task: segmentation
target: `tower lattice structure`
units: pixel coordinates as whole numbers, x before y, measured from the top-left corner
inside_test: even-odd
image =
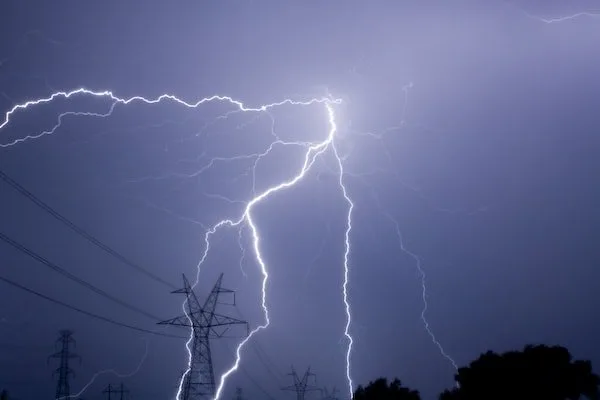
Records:
[[[337,397],[338,391],[334,386],[331,392],[325,387],[324,386],[321,390],[321,400],[339,400],[338,395]]]
[[[221,287],[223,276],[221,273],[214,286],[203,305],[201,305],[187,278],[183,275],[184,288],[172,292],[186,295],[184,314],[158,323],[163,324],[188,327],[192,328],[192,337],[187,346],[191,356],[190,363],[186,372],[184,373],[179,400],[213,400],[216,393],[216,388],[210,344],[210,339],[222,337],[225,332],[233,325],[246,325],[246,336],[248,332],[248,322],[223,315],[216,312],[216,308],[220,294],[230,294],[234,297],[231,305],[235,305],[235,292]]]
[[[319,391],[320,389],[314,385],[309,385],[309,380],[312,376],[316,382],[316,375],[310,372],[310,366],[301,378],[297,374],[293,366],[291,368],[291,373],[287,374],[293,377],[293,384],[289,386],[282,388],[282,390],[287,391],[292,391],[296,392],[297,400],[304,400],[306,392],[315,391]]]
[[[75,346],[75,341],[72,336],[73,335],[73,331],[65,329],[60,331],[60,336],[57,340],[57,345],[60,347],[58,351],[50,356],[50,358],[59,358],[59,367],[54,372],[54,374],[58,374],[58,379],[55,396],[55,400],[64,400],[70,398],[70,385],[69,378],[73,375],[73,371],[70,367],[70,360],[76,358],[80,359],[79,356],[71,351],[71,346]]]

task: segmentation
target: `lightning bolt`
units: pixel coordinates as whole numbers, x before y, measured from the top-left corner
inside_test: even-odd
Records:
[[[244,264],[246,254],[246,249],[244,245],[243,244],[243,234],[244,228],[242,227],[241,226],[238,232],[238,245],[240,249],[241,254],[239,262],[240,271],[245,278],[247,278],[247,275],[245,271],[243,266]]]
[[[573,14],[559,17],[551,18],[544,18],[526,14],[531,18],[538,20],[547,24],[559,23],[584,17],[593,18],[600,18],[600,12],[597,13],[593,12],[581,12]]]
[[[177,97],[171,94],[165,94],[152,98],[146,98],[142,96],[134,96],[127,98],[118,97],[111,91],[95,91],[84,88],[79,88],[68,92],[64,91],[56,92],[47,97],[28,101],[14,106],[6,112],[4,119],[0,124],[0,130],[10,123],[14,114],[21,110],[25,110],[33,106],[51,103],[55,100],[61,98],[69,99],[78,95],[87,95],[102,98],[109,98],[112,102],[108,111],[104,113],[90,112],[75,112],[71,111],[62,113],[59,115],[57,123],[50,129],[33,135],[28,135],[8,143],[0,144],[1,147],[9,147],[28,140],[37,139],[43,136],[54,134],[58,128],[62,125],[62,120],[67,116],[87,116],[100,117],[104,118],[112,115],[116,106],[119,104],[127,105],[135,102],[141,102],[147,104],[155,104],[168,100],[179,104],[188,108],[198,108],[200,105],[216,101],[226,102],[238,108],[235,112],[264,112],[276,107],[286,105],[309,105],[317,103],[335,102],[339,104],[340,100],[333,100],[329,98],[316,98],[303,102],[290,99],[286,99],[279,102],[263,105],[257,108],[246,107],[243,102],[236,100],[229,96],[215,95],[203,98],[195,102],[191,103]],[[231,114],[231,111],[225,115]]]
[[[149,349],[149,342],[146,338],[145,351],[140,361],[136,367],[132,372],[126,373],[120,373],[112,369],[108,369],[100,371],[94,374],[87,384],[83,386],[81,390],[75,394],[58,398],[58,400],[63,400],[68,399],[79,398],[95,381],[99,376],[106,374],[112,374],[119,378],[128,378],[133,376],[137,374],[141,368],[145,361],[148,355]]]
[[[235,351],[236,359],[232,366],[221,375],[214,399],[219,399],[229,376],[238,370],[241,360],[241,354],[243,349],[253,336],[270,325],[266,288],[269,280],[268,268],[260,250],[261,237],[252,213],[255,207],[275,194],[296,185],[303,179],[319,157],[330,150],[337,162],[339,176],[338,183],[348,208],[344,238],[343,273],[342,295],[345,307],[346,321],[343,333],[348,342],[346,357],[346,376],[350,397],[353,395],[353,382],[351,378],[350,360],[354,341],[350,333],[351,317],[351,309],[348,296],[350,243],[350,235],[352,228],[352,213],[354,205],[345,186],[343,160],[335,144],[337,129],[334,106],[341,103],[341,99],[334,99],[330,97],[315,98],[305,101],[296,101],[288,98],[276,103],[267,104],[252,108],[239,101],[227,96],[216,95],[193,102],[188,102],[170,94],[163,94],[154,98],[147,98],[140,96],[125,98],[118,97],[111,91],[95,91],[84,88],[80,88],[68,92],[64,91],[56,92],[47,97],[28,101],[16,105],[5,113],[5,118],[0,124],[0,130],[7,126],[17,112],[34,106],[50,103],[59,98],[67,99],[79,95],[84,95],[110,99],[110,108],[105,113],[68,111],[60,114],[56,124],[50,129],[5,143],[0,143],[0,147],[11,147],[23,142],[54,134],[60,127],[64,118],[76,116],[110,117],[118,104],[125,105],[136,102],[154,104],[168,100],[189,108],[196,108],[205,103],[215,101],[226,102],[238,108],[218,118],[226,118],[234,112],[266,112],[270,117],[269,110],[283,105],[308,106],[319,104],[324,105],[328,116],[329,132],[324,140],[316,143],[304,142],[284,142],[274,133],[274,119],[271,132],[275,139],[265,152],[244,156],[254,158],[253,181],[253,198],[247,202],[241,216],[236,219],[223,219],[207,230],[204,236],[204,250],[197,265],[197,273],[193,288],[198,284],[201,268],[210,253],[210,239],[219,229],[227,227],[249,228],[255,258],[263,277],[261,288],[261,307],[263,311],[264,323],[253,329],[245,339],[239,343]],[[256,195],[254,173],[257,163],[271,152],[276,145],[290,145],[303,146],[306,150],[302,166],[297,174],[288,180],[268,188]],[[190,336],[186,344],[188,356],[187,368],[180,380],[176,398],[180,399],[184,380],[191,370],[192,353],[189,346],[193,339],[193,330],[190,330]],[[218,161],[227,161],[215,159],[210,161],[199,173],[203,172]],[[182,308],[187,317],[192,320],[187,313],[184,300]]]
[[[594,11],[583,11],[551,18],[545,18],[538,16],[532,14],[524,10],[516,4],[511,1],[504,1],[504,3],[511,7],[516,9],[523,14],[529,18],[548,24],[554,24],[584,18],[588,18],[593,19],[600,18],[600,11],[592,10]]]
[[[376,193],[372,193],[374,199],[377,206],[383,215],[394,225],[396,235],[400,250],[414,260],[417,271],[419,275],[421,286],[421,295],[423,307],[421,308],[420,318],[426,331],[434,345],[437,347],[440,353],[445,359],[449,361],[455,370],[458,370],[458,366],[454,359],[448,354],[434,333],[426,316],[428,309],[426,277],[426,274],[422,266],[421,257],[407,248],[404,242],[404,237],[400,228],[400,225],[394,217],[382,207],[379,197]]]
[[[274,194],[294,186],[304,178],[315,162],[317,158],[331,148],[338,163],[339,171],[339,184],[345,200],[349,203],[347,218],[347,226],[345,234],[344,268],[343,299],[345,306],[347,321],[344,332],[349,343],[346,358],[346,373],[350,394],[352,394],[353,383],[350,374],[350,358],[353,340],[349,332],[351,320],[351,313],[347,290],[349,270],[349,263],[351,219],[353,204],[347,192],[343,179],[344,173],[342,160],[338,153],[334,140],[337,129],[333,104],[338,104],[342,101],[338,99],[325,101],[330,129],[325,140],[309,145],[304,157],[304,162],[299,172],[292,178],[275,186],[270,187],[249,201],[240,217],[236,220],[226,219],[220,221],[207,231],[204,238],[205,244],[203,253],[198,263],[196,280],[193,287],[198,284],[201,267],[206,260],[210,251],[210,238],[220,229],[224,227],[241,227],[245,224],[249,227],[252,238],[252,246],[263,277],[261,290],[262,294],[261,305],[265,322],[254,329],[249,334],[236,348],[236,359],[232,367],[227,370],[221,377],[215,395],[215,400],[219,399],[228,377],[238,370],[243,348],[253,336],[270,325],[266,289],[269,277],[268,270],[260,249],[261,236],[252,215],[254,207]],[[190,346],[193,339],[192,332],[186,346],[188,353],[188,367],[180,383],[177,394],[177,399],[180,398],[184,379],[191,369],[192,356]],[[255,163],[272,149],[272,144],[268,150],[260,155]],[[308,106],[311,102],[300,104]]]
[[[343,164],[334,142],[333,144],[333,149],[339,168],[339,180],[338,182],[344,197],[349,206],[346,221],[346,226],[344,242],[345,242],[344,261],[343,301],[345,305],[346,319],[346,323],[344,331],[344,335],[348,341],[348,345],[346,353],[346,376],[348,383],[349,395],[351,400],[353,397],[353,383],[351,377],[350,360],[351,362],[351,353],[353,345],[353,339],[349,331],[351,323],[351,311],[348,296],[349,270],[350,238],[350,233],[352,229],[352,212],[354,208],[354,204],[348,194],[344,182],[344,173]],[[333,119],[333,111],[330,110],[331,119]],[[331,106],[327,108],[331,110]]]
[[[423,306],[420,315],[422,321],[425,329],[432,341],[436,346],[443,357],[447,359],[452,365],[454,369],[458,371],[458,366],[454,359],[447,353],[434,333],[426,316],[428,309],[426,278],[426,275],[422,265],[421,259],[418,255],[411,251],[405,246],[403,236],[398,221],[393,218],[389,213],[385,213],[386,217],[395,225],[396,234],[401,251],[410,256],[415,261],[415,265],[420,277],[421,289],[421,294]]]
[[[373,188],[363,177],[373,173],[384,173],[389,174],[396,178],[396,182],[418,196],[431,210],[439,212],[452,214],[461,213],[468,215],[473,215],[479,212],[486,211],[484,206],[472,211],[444,208],[436,205],[419,189],[405,183],[401,178],[397,172],[390,168],[390,171],[382,168],[377,168],[374,172],[370,173],[355,173],[347,172],[346,174],[363,182],[365,186],[371,189],[373,198],[377,207],[380,211],[395,227],[395,232],[400,250],[414,260],[417,271],[420,279],[421,289],[422,307],[420,317],[426,332],[443,357],[448,360],[455,370],[458,370],[458,366],[454,359],[448,354],[435,334],[427,317],[427,312],[429,307],[425,271],[422,266],[421,257],[407,248],[404,242],[404,238],[398,222],[389,212],[384,209],[377,194]],[[382,142],[382,148],[391,167],[393,158],[387,146],[384,142],[387,135],[394,131],[398,130],[405,126],[406,122],[407,108],[409,97],[409,91],[414,87],[414,83],[410,82],[402,87],[404,94],[404,105],[402,108],[400,124],[386,128],[379,132],[369,132],[353,131],[352,133]]]

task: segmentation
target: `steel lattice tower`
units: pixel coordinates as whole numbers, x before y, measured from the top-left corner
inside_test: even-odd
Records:
[[[316,384],[316,375],[310,372],[310,366],[306,371],[302,378],[299,378],[293,366],[291,368],[292,373],[287,374],[292,376],[293,380],[293,384],[290,386],[282,388],[282,390],[289,391],[295,391],[297,395],[297,400],[304,400],[306,392],[311,391],[315,391],[320,390],[315,386],[309,385],[309,378],[312,376],[315,380]]]
[[[334,386],[331,392],[330,393],[326,387],[325,387],[321,389],[321,396],[322,394],[321,400],[339,400],[339,398],[337,396],[338,391]]]
[[[241,387],[237,387],[235,393],[235,395],[234,400],[245,400],[245,398],[243,396],[243,392]]]
[[[189,327],[193,329],[191,345],[187,345],[191,355],[191,360],[188,370],[184,373],[183,382],[181,388],[182,400],[210,400],[214,399],[216,392],[215,380],[210,345],[210,338],[221,337],[232,325],[245,324],[248,332],[248,322],[219,314],[215,312],[220,294],[224,293],[233,294],[233,305],[235,305],[235,292],[221,287],[223,275],[221,273],[203,306],[201,305],[187,278],[183,275],[184,287],[171,293],[180,293],[186,295],[185,314],[159,323],[164,324]]]
[[[75,358],[81,358],[76,354],[72,353],[70,350],[70,345],[75,345],[75,341],[72,336],[73,332],[70,330],[61,330],[59,340],[58,338],[56,343],[60,345],[60,350],[50,356],[49,358],[59,358],[60,362],[59,367],[54,372],[54,374],[58,373],[59,377],[56,390],[55,399],[66,399],[70,397],[70,389],[69,378],[73,373],[72,369],[69,366],[69,360]]]

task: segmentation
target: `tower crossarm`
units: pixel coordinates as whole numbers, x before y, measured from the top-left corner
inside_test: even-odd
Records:
[[[208,324],[204,326],[212,328],[229,325],[244,325],[248,326],[248,323],[246,321],[219,314],[213,312],[212,317],[212,321]]]
[[[210,344],[210,339],[213,333],[216,337],[223,337],[217,330],[227,330],[229,326],[245,324],[248,328],[247,322],[214,312],[219,301],[219,294],[233,293],[233,291],[221,288],[222,273],[218,279],[203,305],[200,304],[187,278],[183,275],[184,287],[174,292],[186,295],[184,314],[158,323],[164,325],[172,325],[192,328],[192,336],[188,345],[190,356],[188,366],[180,381],[177,398],[181,400],[213,400],[216,392],[216,386]]]
[[[160,325],[170,325],[188,327],[197,327],[190,320],[190,319],[187,315],[183,315],[174,318],[158,322],[157,324]]]

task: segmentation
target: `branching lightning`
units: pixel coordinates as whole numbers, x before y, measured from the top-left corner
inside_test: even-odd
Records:
[[[414,260],[419,277],[421,286],[422,310],[421,308],[420,318],[426,331],[432,342],[437,348],[442,356],[449,361],[456,371],[458,366],[454,359],[448,354],[436,336],[430,325],[426,315],[428,310],[426,275],[422,266],[421,257],[407,248],[404,242],[404,238],[398,222],[392,215],[383,208],[377,195],[373,189],[363,178],[365,174],[359,174],[347,172],[346,175],[356,178],[364,182],[366,186],[371,188],[375,203],[383,215],[395,225],[395,232],[400,250]],[[396,178],[395,182],[417,195],[420,199],[426,203],[431,210],[438,212],[454,214],[461,213],[468,215],[472,215],[487,210],[483,206],[471,211],[445,208],[436,205],[419,189],[407,184],[400,178],[399,174],[392,169],[388,170],[381,168],[376,170],[375,173],[381,173],[390,174]],[[393,158],[384,142],[385,137],[391,132],[402,128],[406,122],[406,111],[409,98],[408,94],[410,89],[414,88],[414,82],[408,84],[403,86],[402,90],[404,94],[404,105],[402,109],[400,123],[396,126],[389,127],[379,132],[364,132],[354,131],[355,134],[368,137],[381,142],[383,150],[391,167]]]
[[[243,235],[244,227],[240,227],[239,231],[238,232],[238,245],[240,249],[241,253],[239,264],[240,270],[242,274],[247,279],[247,275],[244,269],[244,263],[246,255],[246,249],[244,245],[243,244]]]
[[[559,17],[551,18],[545,18],[534,16],[526,14],[531,18],[538,20],[547,24],[559,23],[584,17],[600,19],[600,12],[580,12],[573,14]]]
[[[338,162],[340,179],[339,183],[345,199],[349,205],[345,241],[343,298],[346,308],[347,323],[344,332],[349,342],[346,360],[346,372],[350,393],[352,394],[353,383],[351,379],[349,364],[353,341],[349,331],[351,316],[347,293],[348,276],[349,272],[348,266],[350,247],[349,237],[351,228],[351,216],[353,204],[347,193],[343,180],[343,166],[342,161],[338,154],[334,141],[337,129],[333,104],[338,104],[341,100],[329,100],[325,103],[328,115],[330,128],[328,136],[324,141],[311,144],[307,147],[303,164],[298,174],[289,180],[267,189],[249,201],[244,210],[243,214],[237,220],[227,219],[220,221],[207,231],[204,238],[205,244],[203,253],[198,264],[196,280],[194,286],[198,283],[201,268],[208,256],[210,249],[210,238],[220,229],[224,227],[238,227],[242,228],[244,224],[250,228],[253,250],[263,276],[261,305],[265,322],[253,330],[236,348],[236,359],[234,365],[221,376],[217,389],[215,399],[219,398],[228,377],[238,369],[241,358],[241,352],[245,345],[256,333],[267,328],[270,324],[266,290],[269,276],[266,264],[260,250],[260,244],[261,238],[257,227],[252,215],[253,207],[272,195],[295,185],[302,180],[313,165],[318,157],[331,148]],[[188,352],[188,368],[183,379],[190,372],[191,354],[189,346],[193,338],[192,334],[186,345]],[[177,398],[179,399],[182,390],[183,378],[178,387]],[[255,163],[272,149],[272,144],[267,151],[260,154]],[[309,105],[314,101],[310,101],[301,105]]]
[[[582,11],[550,18],[546,18],[534,15],[524,10],[514,3],[513,2],[505,1],[506,4],[517,9],[522,13],[529,18],[542,22],[546,24],[555,24],[573,20],[582,19],[582,18],[599,19],[600,21],[600,10]]]
[[[454,359],[448,354],[437,338],[430,326],[430,324],[426,316],[428,309],[426,278],[426,275],[422,265],[421,259],[418,255],[406,248],[401,230],[398,221],[393,218],[389,213],[385,213],[386,217],[394,224],[398,241],[401,251],[410,256],[415,261],[415,265],[420,276],[421,290],[421,294],[423,306],[420,315],[422,321],[425,329],[433,342],[437,347],[442,356],[450,362],[455,370],[458,370],[458,366]]]
[[[99,111],[68,111],[58,114],[56,121],[50,128],[15,139],[0,140],[0,148],[8,148],[55,134],[62,127],[65,120],[74,117],[86,117],[105,118],[110,117],[118,106],[139,103],[150,105],[168,101],[193,110],[206,103],[219,102],[230,104],[234,109],[218,117],[217,120],[224,119],[235,113],[256,113],[257,117],[246,123],[239,125],[238,130],[255,121],[259,115],[267,115],[272,120],[271,133],[273,140],[265,151],[226,157],[222,156],[214,157],[193,173],[172,173],[135,179],[129,182],[139,182],[172,178],[194,178],[220,164],[248,159],[251,164],[248,171],[252,179],[252,197],[248,199],[235,199],[216,193],[202,193],[206,197],[225,201],[231,204],[240,206],[237,216],[221,220],[209,228],[201,222],[177,214],[170,210],[145,202],[150,207],[154,207],[180,219],[201,226],[204,233],[204,246],[197,264],[196,278],[193,287],[197,286],[202,268],[210,253],[212,237],[223,228],[236,228],[241,255],[239,265],[242,275],[247,276],[243,264],[251,257],[243,242],[247,240],[251,244],[255,260],[262,275],[260,304],[264,318],[263,322],[255,328],[237,345],[234,363],[220,376],[214,400],[219,400],[229,377],[239,369],[245,345],[259,332],[268,328],[271,323],[267,298],[267,288],[269,281],[269,269],[261,250],[262,240],[258,223],[254,217],[255,207],[277,194],[295,186],[305,178],[319,157],[328,152],[334,156],[337,163],[337,183],[347,207],[345,222],[344,237],[342,298],[344,303],[345,321],[343,336],[348,343],[345,355],[345,372],[350,398],[352,398],[354,385],[351,376],[351,359],[354,341],[350,331],[352,320],[351,305],[349,299],[349,286],[351,238],[355,205],[347,191],[346,178],[362,176],[345,170],[345,159],[349,155],[341,155],[336,144],[336,135],[338,128],[336,122],[335,105],[340,104],[342,100],[327,97],[298,101],[288,98],[279,102],[261,105],[257,107],[247,107],[244,103],[229,96],[216,95],[191,102],[183,100],[174,95],[164,94],[157,97],[148,98],[138,95],[124,98],[116,96],[112,91],[96,91],[84,88],[80,88],[70,91],[56,91],[47,97],[30,100],[14,106],[4,113],[4,118],[0,122],[0,132],[6,129],[17,115],[33,107],[51,103],[60,99],[70,99],[82,96],[105,99],[107,104]],[[275,132],[275,120],[270,111],[282,106],[292,106],[307,107],[316,105],[324,107],[328,120],[328,134],[323,140],[314,142],[292,141],[282,140]],[[305,150],[301,168],[289,179],[260,191],[256,188],[256,171],[258,163],[270,154],[277,146],[295,146]],[[422,304],[420,318],[428,335],[443,357],[457,370],[457,363],[446,351],[436,336],[427,318],[428,308],[426,277],[420,256],[407,248],[399,223],[391,214],[381,209],[386,218],[392,221],[400,250],[414,261],[420,280]],[[600,21],[600,11],[587,11],[551,18],[544,18],[524,12],[527,17],[546,24],[566,23],[581,19]],[[148,341],[141,361],[133,372],[123,375],[112,369],[98,371],[80,391],[68,398],[78,398],[103,374],[113,374],[122,378],[133,376],[140,370],[148,355]],[[386,134],[404,127],[409,88],[414,87],[412,83],[402,88],[405,101],[399,126],[390,127],[378,133],[360,133],[382,142]],[[450,213],[463,212],[435,206],[417,187],[409,186],[398,179],[398,183],[415,193],[433,209],[440,212]],[[176,398],[181,400],[182,388],[185,377],[190,373],[192,360],[190,345],[193,340],[193,328],[186,346],[188,353],[187,369],[180,380]],[[384,145],[383,150],[390,164],[393,160],[388,150]],[[471,215],[485,211],[485,206],[466,214]],[[8,60],[3,58],[0,62],[0,67]],[[389,173],[382,168],[375,171]],[[182,307],[187,316],[185,302]],[[40,33],[28,32],[25,36]],[[7,323],[1,318],[0,323]],[[390,172],[398,178],[398,174]]]
[[[232,366],[221,375],[214,400],[219,399],[229,376],[238,370],[243,348],[253,336],[270,325],[269,311],[267,304],[267,286],[269,278],[268,269],[260,249],[261,238],[257,224],[253,217],[254,207],[275,194],[298,184],[307,174],[319,156],[330,150],[337,160],[339,177],[338,183],[348,207],[344,240],[345,247],[343,259],[344,278],[342,288],[343,300],[345,305],[346,323],[344,329],[344,335],[348,341],[346,356],[346,375],[350,397],[353,392],[353,383],[351,377],[350,362],[353,340],[350,333],[351,311],[348,294],[350,243],[350,234],[352,227],[352,213],[354,206],[345,187],[343,161],[339,154],[334,141],[337,130],[334,105],[342,103],[340,99],[324,98],[315,98],[305,101],[297,101],[290,99],[253,108],[247,107],[241,102],[230,97],[217,95],[205,98],[192,103],[180,99],[174,95],[164,94],[154,98],[147,98],[140,96],[125,98],[118,97],[110,91],[92,91],[83,87],[69,92],[63,91],[54,93],[48,97],[29,101],[16,105],[5,113],[5,118],[0,124],[0,130],[6,127],[18,111],[25,110],[33,106],[49,103],[59,98],[67,99],[79,95],[85,95],[110,99],[111,105],[106,113],[88,112],[65,112],[59,115],[57,122],[52,128],[38,133],[19,138],[7,143],[0,143],[0,147],[10,147],[29,140],[39,139],[44,136],[54,134],[61,125],[64,118],[72,116],[91,116],[104,118],[111,116],[117,104],[125,105],[136,102],[154,104],[168,100],[190,108],[195,108],[205,103],[216,101],[228,103],[238,108],[220,117],[225,118],[235,112],[266,112],[271,118],[273,122],[271,133],[275,139],[264,152],[237,157],[254,159],[253,178],[252,188],[254,197],[246,203],[242,215],[236,219],[223,219],[207,230],[204,236],[204,250],[197,265],[197,272],[194,287],[198,284],[201,268],[209,254],[211,237],[222,228],[228,227],[249,228],[254,255],[263,277],[261,288],[261,305],[265,321],[253,330],[236,348],[236,359]],[[322,142],[285,142],[274,133],[274,119],[268,112],[273,108],[286,105],[309,106],[318,104],[324,105],[328,116],[329,132]],[[270,187],[256,195],[254,170],[258,162],[272,151],[276,145],[286,146],[291,145],[305,147],[304,161],[298,173],[291,179]],[[190,344],[193,339],[193,330],[185,346],[188,352],[188,362],[187,369],[181,378],[176,396],[179,400],[186,375],[190,372],[191,360]],[[232,159],[217,159],[212,160],[194,175],[202,173],[219,161],[226,162]],[[183,308],[187,316],[184,301]],[[233,203],[238,201],[226,199]]]
[[[215,95],[210,97],[203,98],[193,103],[188,102],[170,94],[163,94],[154,98],[146,98],[142,96],[134,96],[127,98],[121,98],[114,95],[112,91],[95,91],[84,88],[79,88],[68,92],[63,91],[56,92],[47,97],[28,101],[16,105],[5,113],[5,118],[0,124],[0,129],[2,129],[8,124],[15,113],[21,110],[25,110],[33,106],[50,103],[57,99],[62,98],[69,99],[74,96],[81,95],[86,95],[103,98],[109,98],[112,102],[110,108],[106,113],[86,112],[65,112],[59,115],[57,124],[50,129],[33,135],[28,135],[8,143],[0,144],[3,147],[9,147],[28,140],[37,139],[43,136],[54,134],[61,125],[62,121],[65,116],[83,116],[106,117],[111,116],[117,104],[121,104],[125,105],[136,102],[141,102],[147,104],[155,104],[168,100],[179,104],[189,108],[197,108],[201,105],[207,103],[217,101],[229,103],[239,108],[226,114],[226,116],[234,112],[264,112],[275,107],[286,105],[310,105],[318,103],[339,102],[339,100],[334,100],[327,98],[312,99],[304,102],[288,99],[275,103],[268,104],[255,108],[246,107],[243,102],[234,99],[228,96]]]
[[[429,307],[427,299],[428,295],[427,292],[426,275],[422,265],[421,257],[406,247],[404,242],[404,238],[398,222],[393,216],[382,207],[378,196],[374,194],[374,199],[377,206],[382,213],[394,226],[397,239],[400,250],[414,260],[421,284],[421,295],[423,307],[421,308],[420,318],[426,331],[434,345],[437,347],[440,353],[445,359],[449,361],[455,370],[458,370],[458,366],[454,359],[448,354],[436,336],[431,327],[426,315]]]
[[[351,323],[351,312],[348,297],[349,269],[350,239],[350,233],[352,229],[352,213],[354,205],[347,192],[344,182],[344,173],[343,164],[334,142],[333,148],[339,168],[339,185],[342,190],[344,198],[349,206],[347,216],[347,224],[345,234],[344,269],[343,294],[343,300],[345,305],[346,317],[346,322],[344,334],[348,341],[348,346],[346,354],[346,375],[348,382],[350,399],[353,398],[353,383],[351,377],[350,362],[353,343],[353,339],[349,331]],[[330,120],[335,128],[335,125],[333,109],[328,104],[328,108],[330,115]]]

